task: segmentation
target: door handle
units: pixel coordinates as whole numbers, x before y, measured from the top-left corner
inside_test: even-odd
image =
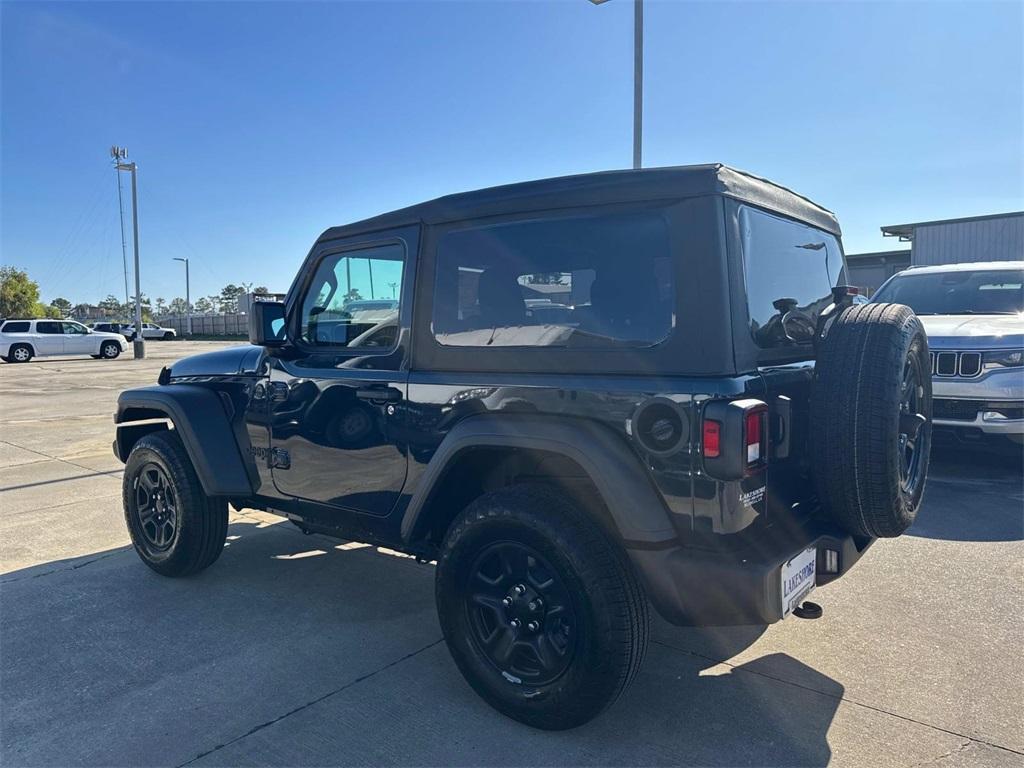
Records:
[[[370,387],[357,389],[356,397],[362,400],[378,402],[394,402],[401,399],[401,394],[399,390],[389,387]]]

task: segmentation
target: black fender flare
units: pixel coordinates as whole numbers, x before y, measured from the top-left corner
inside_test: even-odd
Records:
[[[114,448],[121,461],[127,461],[130,448],[121,428],[136,420],[135,414],[146,414],[141,418],[152,419],[154,412],[166,415],[184,444],[204,491],[209,495],[244,498],[252,495],[253,489],[224,407],[215,391],[204,387],[186,384],[177,384],[166,386],[160,385],[127,390],[120,394],[115,419],[118,428]]]
[[[406,544],[415,542],[424,532],[429,522],[420,519],[434,489],[443,481],[447,468],[453,465],[461,453],[483,447],[497,447],[542,450],[562,455],[576,462],[594,482],[626,548],[659,548],[677,540],[669,512],[641,463],[624,440],[600,423],[566,417],[486,414],[466,418],[454,426],[439,446],[419,481],[402,518],[401,535]]]

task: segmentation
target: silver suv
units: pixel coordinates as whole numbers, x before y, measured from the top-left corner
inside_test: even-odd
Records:
[[[928,334],[933,376],[933,425],[955,432],[962,439],[978,438],[983,435],[1001,435],[1024,444],[1024,261],[1003,261],[920,267],[913,267],[890,278],[875,294],[871,301],[900,303],[910,306],[921,319]]]

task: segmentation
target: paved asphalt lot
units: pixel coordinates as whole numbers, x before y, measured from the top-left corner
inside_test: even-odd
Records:
[[[143,566],[128,545],[120,504],[120,464],[111,456],[112,412],[120,389],[153,382],[167,360],[220,345],[210,342],[157,343],[144,361],[45,360],[0,368],[0,765],[24,765],[656,765],[1022,766],[1024,761],[1024,510],[1019,458],[939,456],[933,466],[924,508],[911,534],[876,545],[848,577],[815,593],[826,611],[823,619],[712,631],[656,625],[647,661],[635,684],[613,709],[586,727],[563,733],[536,732],[499,716],[482,703],[460,678],[443,645],[432,601],[432,569],[405,558],[300,532],[289,524],[250,510],[232,514],[227,551],[213,568],[189,580],[162,579]]]

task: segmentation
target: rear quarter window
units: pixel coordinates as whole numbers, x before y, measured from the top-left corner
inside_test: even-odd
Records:
[[[0,328],[0,332],[5,333],[28,333],[30,328],[30,323],[26,321],[8,321]]]
[[[739,215],[742,254],[751,334],[758,347],[768,349],[791,347],[797,344],[787,334],[787,328],[814,326],[819,315],[831,302],[831,288],[844,280],[842,252],[838,240],[832,235],[816,228],[748,206],[740,206]]]

